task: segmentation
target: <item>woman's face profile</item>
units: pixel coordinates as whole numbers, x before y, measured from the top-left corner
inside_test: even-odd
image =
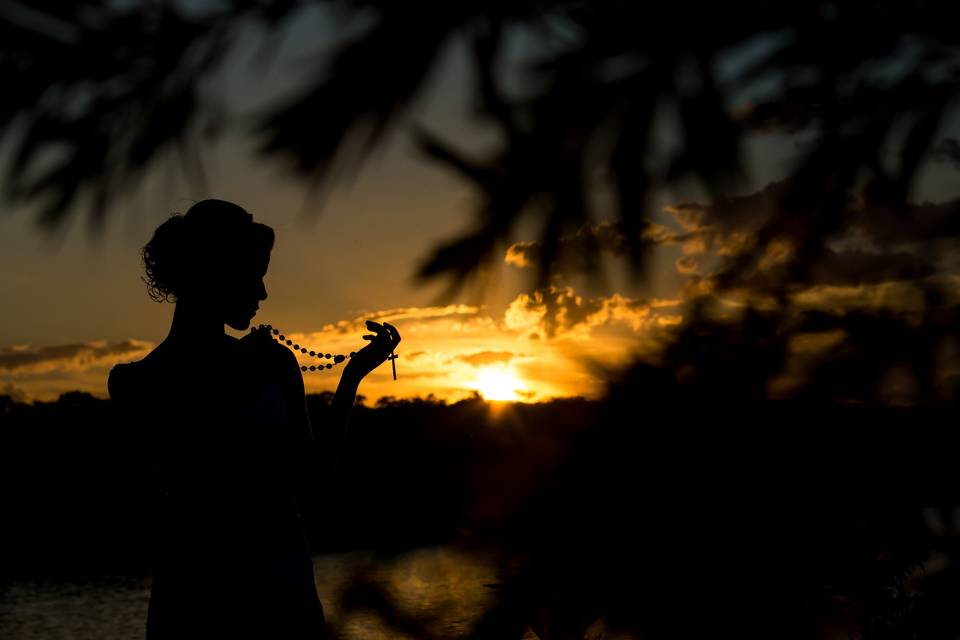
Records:
[[[259,303],[267,298],[264,280],[269,264],[269,251],[259,255],[248,255],[233,269],[223,275],[219,298],[220,311],[225,323],[236,330],[246,330],[259,309]]]
[[[246,330],[257,313],[260,301],[268,298],[264,280],[269,265],[270,251],[245,250],[226,256],[208,257],[205,265],[196,272],[181,298],[185,303],[207,309],[207,313],[216,316],[229,326],[237,330]]]

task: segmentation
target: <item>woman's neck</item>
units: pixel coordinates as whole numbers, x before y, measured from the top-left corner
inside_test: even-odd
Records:
[[[178,301],[174,313],[169,334],[165,341],[174,346],[193,346],[204,345],[209,346],[222,344],[225,335],[223,319],[209,309],[198,305]]]

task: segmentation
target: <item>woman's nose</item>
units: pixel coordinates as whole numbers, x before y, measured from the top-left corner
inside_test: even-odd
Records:
[[[268,297],[266,289],[264,283],[261,281],[259,285],[258,298],[260,301],[264,300]]]

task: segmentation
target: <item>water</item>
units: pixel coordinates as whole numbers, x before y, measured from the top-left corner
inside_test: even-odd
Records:
[[[317,589],[329,620],[347,639],[399,639],[412,637],[389,628],[373,611],[346,611],[339,601],[338,593],[341,586],[360,571],[372,576],[405,614],[430,621],[426,626],[432,637],[451,638],[464,637],[490,602],[491,591],[483,585],[495,581],[494,566],[482,558],[446,546],[408,552],[389,560],[377,559],[365,552],[320,556],[314,559]],[[105,576],[96,579],[80,581],[22,580],[4,586],[0,603],[0,638],[24,640],[68,639],[72,640],[143,639],[150,580],[115,576]]]

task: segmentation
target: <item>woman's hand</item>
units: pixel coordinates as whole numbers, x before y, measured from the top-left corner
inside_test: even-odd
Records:
[[[381,324],[367,320],[366,325],[367,329],[375,333],[364,335],[363,338],[371,342],[355,354],[347,364],[344,370],[344,376],[350,376],[358,381],[382,364],[401,341],[400,334],[394,326],[385,322]]]

